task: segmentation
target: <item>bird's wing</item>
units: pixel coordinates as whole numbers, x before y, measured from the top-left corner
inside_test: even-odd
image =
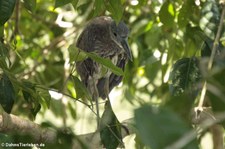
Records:
[[[88,80],[89,76],[92,76],[94,72],[94,64],[93,60],[92,60],[89,58],[87,58],[87,59],[81,62],[78,62],[76,63],[76,67],[77,71],[80,76],[82,81],[85,85],[86,87],[88,84]]]
[[[91,26],[87,26],[81,34],[78,39],[76,45],[78,48],[87,52],[92,52],[94,50],[93,48],[94,42],[95,44],[94,39],[96,37],[93,37],[92,33],[89,28],[91,28]],[[92,37],[94,38],[91,38]]]

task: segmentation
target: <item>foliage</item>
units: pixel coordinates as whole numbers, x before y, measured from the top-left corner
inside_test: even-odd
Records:
[[[120,145],[122,141],[121,130],[121,126],[117,118],[112,109],[110,102],[107,102],[105,108],[105,110],[102,116],[100,126],[100,136],[103,144],[105,148],[113,149],[118,147],[119,143]]]
[[[170,92],[174,95],[178,95],[182,93],[186,90],[190,90],[190,93],[194,93],[197,92],[193,89],[196,87],[196,83],[200,80],[200,71],[198,67],[198,60],[194,57],[192,58],[183,58],[179,60],[178,59],[174,65],[173,64],[173,69],[170,76],[171,77]]]
[[[0,103],[5,111],[8,113],[10,113],[15,99],[15,92],[11,82],[7,76],[7,75],[3,73],[2,76],[1,80],[0,81],[0,91],[1,99]]]
[[[13,12],[14,7],[16,2],[16,0],[12,0],[6,1],[7,0],[4,0],[0,1],[0,12],[1,16],[0,23],[1,26],[9,19]]]
[[[27,117],[33,120],[38,116],[43,118],[42,123],[58,129],[60,138],[53,147],[71,147],[72,138],[76,138],[76,132],[72,132],[73,126],[66,125],[67,119],[71,118],[74,124],[79,119],[77,115],[79,108],[76,103],[81,103],[88,109],[94,111],[90,96],[85,86],[81,83],[74,67],[76,62],[89,57],[118,75],[124,75],[123,84],[121,88],[124,94],[120,98],[127,101],[135,107],[134,114],[135,125],[137,130],[136,137],[136,147],[158,149],[171,145],[192,130],[190,116],[192,109],[198,105],[204,81],[208,84],[204,102],[204,106],[212,107],[213,113],[225,111],[225,103],[224,99],[225,87],[224,77],[225,73],[224,29],[222,29],[219,41],[215,41],[221,16],[222,6],[215,0],[206,0],[202,1],[192,0],[174,0],[154,0],[127,0],[51,0],[47,1],[41,0],[0,0],[0,103],[3,111]],[[128,62],[125,72],[113,65],[109,60],[99,57],[95,54],[82,52],[75,48],[74,44],[79,34],[89,19],[102,15],[109,15],[118,22],[123,19],[131,30],[129,40],[134,58],[133,62]],[[116,148],[121,142],[120,122],[116,116],[116,111],[113,111],[111,105],[103,112],[102,120],[108,120],[101,131],[102,142],[106,148]],[[54,122],[44,118],[44,114],[50,111],[65,125],[59,126]],[[183,144],[182,148],[199,148],[200,144],[195,136],[191,141]],[[208,62],[214,48],[216,46],[216,53],[212,69],[208,69]],[[60,127],[71,127],[69,135],[61,131]],[[61,93],[58,100],[51,92]],[[0,139],[6,141],[7,137],[0,135]],[[10,137],[10,142],[15,141],[14,137]],[[225,125],[222,119],[220,124]]]
[[[137,129],[138,129],[140,134],[139,134],[145,144],[151,146],[151,147],[156,149],[160,148],[164,148],[170,145],[189,131],[191,130],[189,126],[182,121],[176,114],[166,109],[167,108],[161,109],[156,109],[156,107],[144,106],[135,111],[135,121],[140,122],[138,121],[143,121],[143,119],[146,119],[145,121],[140,123],[137,123]],[[197,143],[196,139],[194,143],[194,141],[183,147],[181,148],[190,149],[194,149],[199,147],[197,147]],[[148,119],[147,120],[146,115],[148,115]]]

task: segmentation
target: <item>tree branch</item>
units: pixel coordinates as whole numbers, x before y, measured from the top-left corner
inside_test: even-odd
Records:
[[[57,131],[49,128],[43,128],[39,125],[33,122],[19,117],[11,114],[3,113],[0,117],[0,133],[9,134],[17,133],[23,135],[30,135],[34,140],[35,141],[43,143],[56,143],[57,137]],[[81,148],[80,141],[81,141],[88,146],[96,148],[100,148],[102,146],[101,143],[100,133],[97,131],[91,133],[79,135],[75,138],[74,139],[73,144],[73,148]],[[122,122],[122,126],[121,130],[122,134],[122,138],[134,133],[135,130],[133,124],[133,119],[129,119]]]
[[[192,115],[192,123],[198,126],[203,131],[205,131],[210,128],[212,130],[210,130],[213,134],[213,141],[217,141],[212,143],[215,145],[214,146],[214,149],[223,149],[223,134],[221,137],[221,132],[222,126],[218,125],[220,124],[217,124],[225,120],[225,112],[218,113],[214,115],[213,116],[210,112],[210,108],[209,110],[208,108],[203,111],[197,111],[200,113],[196,115],[196,114]],[[196,138],[197,134],[195,129],[194,129],[189,132],[185,134],[176,141],[164,149],[178,149],[182,148],[190,142],[195,138]],[[198,109],[195,109],[193,112],[195,113]],[[220,136],[215,136],[215,132],[216,130],[216,134]],[[215,140],[215,139],[219,139],[220,140]],[[193,116],[195,115],[198,117]],[[217,143],[219,144],[216,144]]]
[[[38,142],[53,143],[56,139],[56,131],[50,129],[42,128],[41,127],[41,126],[28,120],[20,118],[20,117],[10,114],[10,115],[4,112],[1,116],[0,114],[0,132],[3,133],[10,134],[17,133],[23,135],[30,135],[34,140]]]
[[[223,26],[223,22],[225,15],[225,9],[224,0],[219,3],[223,6],[222,13],[220,19],[220,20],[217,32],[215,39],[213,43],[212,51],[210,57],[207,68],[208,70],[208,71],[212,69],[213,62],[216,54],[218,44],[220,39]],[[203,106],[206,93],[207,87],[207,81],[204,81],[203,87],[201,93],[200,99],[198,105],[199,108],[202,108]]]

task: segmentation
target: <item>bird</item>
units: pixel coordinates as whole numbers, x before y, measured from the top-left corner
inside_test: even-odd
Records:
[[[79,36],[77,40],[76,46],[77,48],[86,52],[94,53],[99,56],[103,58],[109,59],[113,64],[120,68],[124,71],[125,66],[129,59],[132,61],[132,54],[128,42],[129,29],[123,21],[118,22],[118,23],[108,16],[101,16],[93,19],[88,23]],[[96,103],[97,126],[99,126],[99,122],[100,116],[99,117],[98,99],[100,96],[103,100],[110,98],[108,96],[111,90],[121,82],[124,76],[119,76],[107,69],[103,66],[92,59],[88,58],[82,61],[76,62],[76,68],[77,72],[80,76],[81,80],[88,90],[92,98]]]
[[[129,29],[123,21],[116,23],[111,17],[107,16],[101,16],[95,18],[90,21],[79,36],[76,44],[77,48],[78,48],[86,52],[94,52],[99,56],[103,58],[107,58],[111,60],[113,64],[120,68],[124,70],[125,66],[129,58],[132,62],[132,57],[131,50],[129,46],[128,41]],[[107,70],[107,73],[102,74],[103,67],[99,64],[90,58],[86,59],[76,63],[76,67],[77,71],[80,76],[82,81],[89,91],[93,99],[100,97],[103,99],[107,98],[107,97],[111,90],[121,82],[123,77],[115,74]]]

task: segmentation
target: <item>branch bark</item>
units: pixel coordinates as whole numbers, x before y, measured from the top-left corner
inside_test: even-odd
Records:
[[[39,125],[33,122],[19,117],[12,114],[3,113],[0,117],[0,133],[9,134],[17,133],[23,135],[29,135],[35,140],[33,141],[44,143],[56,143],[57,139],[57,131],[49,128],[43,128]],[[75,137],[73,143],[73,148],[81,148],[81,144],[80,141],[81,141],[86,145],[89,147],[94,148],[99,148],[102,146],[101,143],[100,133],[98,131],[86,134],[78,135],[76,139]],[[122,122],[122,126],[124,126],[121,128],[122,136],[123,138],[129,135],[134,133],[135,130],[133,126],[133,122],[132,118]]]
[[[41,126],[28,120],[20,118],[20,117],[10,114],[10,115],[4,112],[1,116],[0,114],[0,132],[3,133],[8,134],[12,134],[17,133],[23,135],[30,135],[35,141],[40,142],[49,143],[53,143],[55,140],[56,142],[56,131],[50,129],[42,128],[41,127]]]

